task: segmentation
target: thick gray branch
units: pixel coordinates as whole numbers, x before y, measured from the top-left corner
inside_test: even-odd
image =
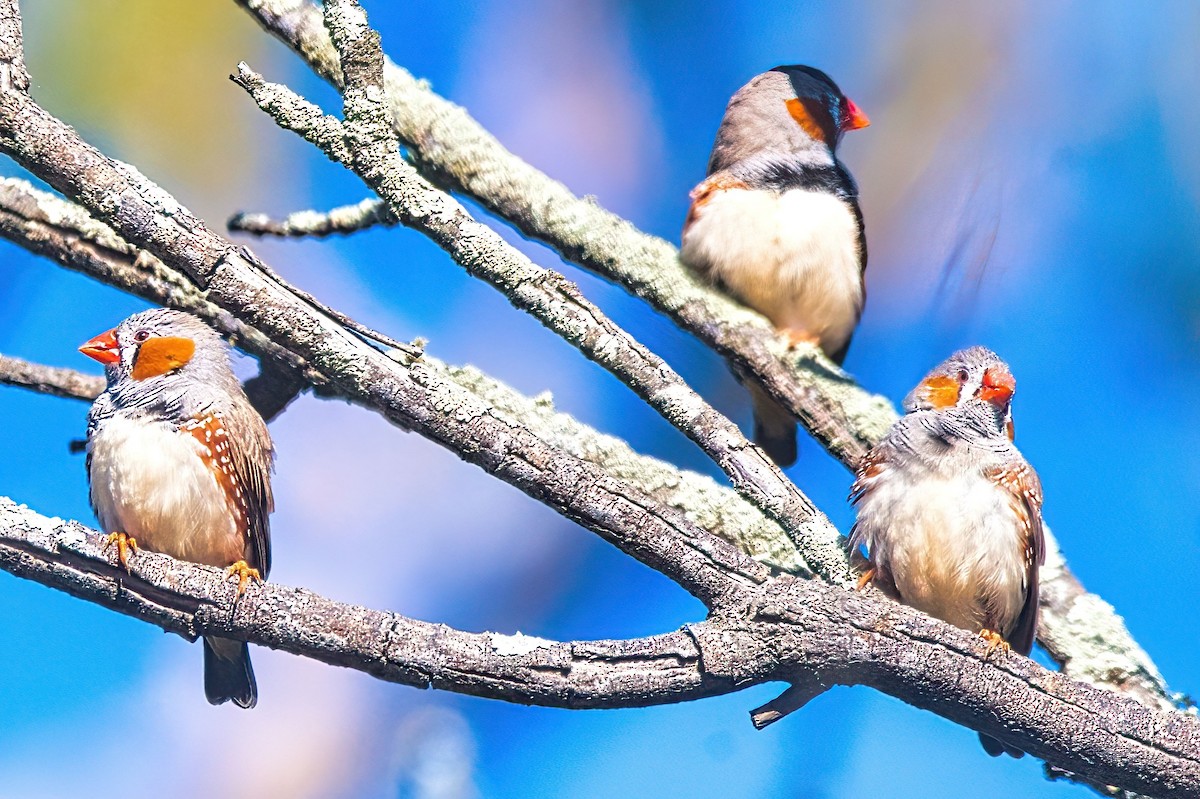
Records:
[[[441,379],[454,382],[510,424],[522,424],[549,445],[602,468],[605,472],[687,515],[692,522],[736,544],[740,550],[773,567],[794,573],[805,570],[795,546],[782,530],[734,492],[703,476],[634,452],[625,441],[598,432],[565,414],[556,413],[548,395],[530,399],[472,367],[450,368],[428,355],[423,357],[423,367],[436,371]],[[141,249],[134,248],[74,204],[17,180],[0,182],[0,236],[63,265],[157,303],[191,311],[219,328],[221,319],[232,320],[229,314],[204,298],[203,293],[181,275]],[[260,355],[264,367],[284,369],[296,357],[253,330],[255,337],[239,340],[242,346]],[[109,246],[97,247],[88,236],[107,238]],[[38,223],[49,215],[59,219],[57,226]],[[284,353],[285,361],[272,361],[270,355],[276,352]],[[253,397],[253,379],[244,387]],[[271,346],[256,349],[259,339]],[[326,395],[330,389],[322,384],[320,394]],[[80,376],[76,380],[99,379]],[[154,270],[142,268],[154,263]],[[71,217],[71,226],[62,220]]]
[[[30,77],[25,64],[23,45],[22,23],[17,0],[0,0],[0,92],[6,92],[10,90],[27,91],[30,84]]]
[[[719,538],[691,523],[687,517],[587,463],[549,445],[518,424],[505,423],[474,397],[420,362],[400,363],[377,350],[269,277],[251,254],[216,235],[167,193],[128,165],[111,160],[81,140],[76,133],[20,92],[0,95],[0,148],[50,185],[70,195],[124,238],[186,274],[214,303],[301,358],[344,395],[379,412],[403,428],[418,431],[595,532],[672,579],[711,606],[719,604],[738,583],[764,580],[767,570]]]
[[[307,591],[270,583],[254,585],[235,603],[236,585],[221,570],[183,562],[145,551],[132,557],[128,575],[114,564],[113,550],[104,548],[105,537],[76,523],[43,517],[0,496],[0,568],[158,626],[192,640],[204,634],[239,639],[365,672],[381,679],[424,688],[432,687],[527,704],[585,708],[633,707],[682,701],[736,690],[732,682],[708,675],[701,669],[701,654],[694,637],[682,632],[633,640],[561,643],[493,633],[469,633],[391,613],[335,602]]]
[[[390,681],[524,703],[574,708],[632,707],[683,701],[732,691],[777,679],[801,686],[772,704],[785,710],[832,684],[871,686],[957,722],[998,736],[1061,768],[1092,780],[1169,799],[1194,796],[1200,781],[1200,721],[1185,713],[1151,710],[1132,699],[1071,681],[1015,654],[981,659],[987,645],[975,636],[887,600],[855,594],[821,582],[782,576],[742,589],[744,605],[675,633],[632,640],[559,643],[518,635],[474,634],[326,599],[308,591],[272,584],[257,585],[235,602],[236,585],[219,570],[181,562],[151,552],[134,555],[129,575],[117,568],[100,535],[76,523],[47,518],[0,497],[0,568],[108,607],[192,639],[204,634],[233,638],[356,669]]]

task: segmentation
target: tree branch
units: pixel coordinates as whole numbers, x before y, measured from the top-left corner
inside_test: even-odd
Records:
[[[173,307],[197,315],[261,360],[270,360],[304,370],[303,360],[271,341],[260,332],[244,324],[210,301],[185,277],[145,250],[136,248],[78,206],[55,195],[35,188],[24,179],[0,178],[0,236],[35,254],[46,257],[65,267],[159,305]]]
[[[104,389],[106,381],[102,377],[87,375],[71,369],[51,367],[33,363],[17,358],[0,354],[0,383],[24,387],[38,392],[60,397],[88,401],[94,400]]]
[[[91,402],[105,389],[105,378],[86,374],[73,369],[47,366],[0,354],[0,384],[12,385],[55,396]],[[271,421],[289,405],[307,385],[298,373],[285,366],[279,366],[270,361],[264,361],[260,374],[246,381],[243,386],[251,403],[266,421]]]
[[[392,126],[417,167],[436,184],[470,196],[529,236],[555,249],[567,259],[630,290],[725,357],[736,372],[753,374],[840,461],[851,469],[896,419],[896,411],[885,398],[866,392],[812,347],[788,350],[764,318],[730,300],[684,268],[673,245],[642,232],[588,198],[576,197],[569,189],[513,155],[463,109],[446,100],[402,68],[385,59],[384,82]],[[1043,570],[1039,641],[1068,674],[1134,693],[1164,707],[1174,704],[1157,669],[1107,603],[1085,590],[1066,566]],[[266,30],[298,53],[320,75],[340,89],[344,83],[338,56],[323,25],[321,8],[306,0],[237,0]]]
[[[713,617],[670,639],[685,687],[719,692],[770,680],[783,680],[803,693],[830,684],[864,684],[1000,738],[1088,779],[1163,796],[1189,796],[1200,782],[1200,729],[1194,717],[1146,707],[1126,698],[1065,679],[1012,654],[984,663],[979,639],[905,607],[816,582],[773,576],[683,515],[591,463],[548,444],[522,424],[509,421],[430,361],[389,358],[301,299],[261,269],[255,257],[215,235],[167,194],[130,167],[105,158],[18,90],[0,94],[0,148],[115,228],[121,238],[182,271],[210,300],[311,368],[314,376],[403,426],[418,430],[596,531],[696,594],[714,609]],[[219,572],[180,563],[161,586],[141,570],[141,564],[175,564],[168,557],[142,554],[128,583],[71,574],[56,576],[78,592],[93,591],[107,606],[130,607],[186,634],[205,632],[287,648],[311,637],[316,657],[338,663],[353,646],[340,624],[375,623],[385,648],[372,650],[379,669],[412,667],[413,682],[520,701],[562,702],[563,683],[524,684],[544,672],[584,670],[590,657],[563,663],[561,649],[524,639],[500,639],[499,649],[533,658],[519,663],[517,677],[505,670],[512,662],[485,663],[473,646],[497,647],[494,639],[452,642],[465,650],[442,649],[444,628],[349,606],[333,607],[339,623],[289,613],[299,598],[317,608],[311,594],[269,585],[223,612],[205,604],[183,617],[170,594],[197,579],[219,581]],[[42,551],[0,542],[0,566],[23,575],[37,573],[47,563],[79,557],[57,539]],[[0,63],[20,57],[19,21],[14,30],[15,1],[0,0]],[[61,523],[21,516],[15,524],[25,531],[31,523],[58,536]],[[596,642],[600,652],[621,657],[620,642]],[[795,694],[772,704],[782,711],[797,703]],[[22,510],[0,502],[0,520]],[[610,696],[603,674],[594,683]],[[541,660],[545,649],[561,659]],[[645,655],[640,638],[633,657]],[[135,578],[152,587],[134,590]],[[630,694],[650,703],[635,687]]]
[[[509,424],[523,424],[548,445],[598,466],[615,479],[624,481],[687,516],[693,523],[734,543],[742,551],[770,566],[794,573],[806,568],[796,549],[783,531],[737,494],[700,474],[681,470],[662,461],[635,453],[624,440],[600,433],[565,414],[556,413],[548,396],[529,398],[472,367],[451,367],[426,354],[422,366],[437,373],[440,379],[453,382]],[[117,234],[72,203],[33,188],[23,181],[0,182],[0,236],[63,265],[162,305],[191,311],[216,326],[221,318],[232,320],[229,314],[208,301],[187,279],[149,254],[126,243]],[[258,349],[264,364],[285,365],[298,358],[255,331],[256,340],[241,342],[243,347],[261,338],[270,348]],[[40,220],[48,209],[74,216],[79,227],[46,228],[20,215],[25,212]],[[98,227],[115,242],[118,251],[93,247],[78,228]],[[284,352],[286,361],[273,361],[266,354]],[[145,270],[138,265],[156,263],[155,270]],[[55,247],[41,246],[51,238]],[[322,395],[331,389],[320,383]],[[170,291],[162,291],[164,282],[172,287]]]
[[[384,82],[392,125],[417,167],[434,183],[468,195],[518,228],[523,234],[556,249],[563,257],[630,290],[725,357],[739,374],[752,373],[774,397],[791,410],[830,452],[853,467],[894,421],[895,413],[886,399],[865,392],[814,348],[805,347],[790,351],[765,318],[716,291],[679,262],[677,250],[667,242],[644,233],[588,198],[576,197],[569,189],[510,153],[462,109],[431,91],[429,86],[389,60],[384,64]],[[268,31],[301,55],[314,70],[340,90],[343,86],[342,65],[324,27],[320,7],[306,0],[236,0]]]
[[[101,535],[74,522],[47,518],[0,496],[0,568],[177,633],[190,640],[204,634],[243,640],[364,672],[389,681],[523,703],[572,708],[634,707],[683,701],[730,692],[772,680],[793,681],[798,693],[810,696],[834,684],[871,686],[959,723],[998,736],[1059,767],[1095,781],[1168,799],[1191,797],[1200,781],[1200,720],[1186,713],[1153,710],[1127,697],[1069,680],[1017,655],[983,658],[988,645],[975,636],[896,603],[785,575],[736,589],[745,603],[737,613],[722,613],[675,633],[631,640],[558,643],[521,635],[475,634],[330,600],[307,591],[270,583],[257,585],[238,600],[235,585],[221,570],[182,562],[148,551],[133,556],[128,575],[114,564]],[[774,704],[794,704],[790,691]]]
[[[733,683],[704,674],[695,637],[683,632],[632,640],[558,643],[519,635],[473,633],[330,600],[307,591],[271,583],[257,584],[237,600],[237,585],[222,570],[183,562],[153,552],[140,552],[131,559],[129,574],[116,565],[105,537],[76,523],[47,518],[0,496],[0,568],[155,625],[192,641],[205,634],[242,640],[364,672],[387,681],[530,704],[586,708],[638,707],[704,697],[735,690]]]
[[[631,337],[584,297],[562,275],[535,265],[487,227],[475,221],[460,204],[425,181],[401,158],[383,112],[380,86],[374,83],[347,92],[347,124],[343,125],[281,85],[268,83],[243,63],[234,78],[282,126],[295,131],[358,174],[388,201],[390,210],[404,224],[428,235],[474,276],[483,279],[505,294],[516,307],[526,311],[632,388],[671,423],[699,445],[722,468],[739,491],[775,519],[793,538],[811,568],[831,580],[848,586],[852,581],[843,541],[833,526],[760,449],[747,440],[736,425],[713,409],[664,362]],[[361,53],[355,57],[367,64],[371,54]],[[376,67],[383,57],[377,49]],[[330,4],[331,14],[341,6]]]
[[[831,581],[849,585],[853,578],[845,556],[846,543],[827,519],[761,449],[746,439],[738,427],[704,400],[677,373],[583,297],[575,286],[557,272],[535,265],[488,227],[477,222],[461,204],[428,183],[400,155],[397,139],[388,122],[383,75],[384,57],[378,33],[371,28],[357,0],[326,0],[325,23],[340,57],[345,78],[343,137],[351,158],[345,164],[384,199],[398,219],[433,239],[471,274],[484,279],[525,311],[633,389],[645,401],[694,442],[725,472],[736,489],[775,520],[791,535],[813,570]]]
[[[403,365],[371,346],[264,274],[253,254],[220,238],[166,192],[126,164],[110,160],[78,137],[77,133],[19,91],[0,95],[0,149],[56,189],[66,192],[132,244],[145,249],[187,275],[211,301],[298,356],[341,393],[377,411],[402,428],[416,430],[597,533],[641,561],[671,578],[710,606],[717,606],[739,581],[760,582],[767,570],[712,534],[692,524],[684,515],[616,480],[594,466],[547,445],[519,424],[507,424],[466,392],[417,360]]]

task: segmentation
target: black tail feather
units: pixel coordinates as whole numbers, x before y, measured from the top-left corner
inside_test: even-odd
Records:
[[[778,404],[754,383],[747,383],[753,401],[755,425],[754,441],[782,468],[792,465],[798,458],[797,435],[797,422],[790,412]]]
[[[794,421],[786,432],[768,427],[756,418],[755,425],[754,440],[772,459],[780,468],[785,468],[795,463],[798,457],[798,449],[796,439],[796,425]]]
[[[203,638],[205,695],[209,703],[217,705],[230,701],[243,708],[253,708],[257,701],[257,689],[247,644],[243,642],[216,638]]]
[[[982,733],[979,733],[980,742],[987,753],[993,757],[997,757],[1003,754],[1007,754],[1015,758],[1021,758],[1026,754],[1021,750],[1006,744],[992,737]]]

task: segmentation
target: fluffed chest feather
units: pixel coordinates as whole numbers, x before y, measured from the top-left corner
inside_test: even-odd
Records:
[[[244,557],[245,541],[226,493],[202,456],[204,445],[167,422],[132,418],[118,414],[97,425],[88,440],[88,472],[92,505],[105,532],[121,531],[137,539],[139,546],[190,561],[224,567]]]
[[[778,328],[805,331],[820,340],[826,351],[838,351],[850,337],[863,303],[859,221],[847,202],[828,192],[798,188],[782,191],[731,188],[712,192],[698,207],[681,240],[683,260],[722,284],[748,305],[767,316]]]
[[[854,540],[867,546],[872,563],[890,573],[904,602],[965,629],[975,631],[987,627],[1009,635],[1025,602],[1025,569],[1021,530],[1007,495],[992,480],[975,470],[915,475],[902,468],[892,468],[885,479],[877,479],[860,498]]]

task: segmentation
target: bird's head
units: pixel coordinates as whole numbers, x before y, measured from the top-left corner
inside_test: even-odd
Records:
[[[170,309],[153,309],[130,316],[116,327],[89,340],[79,348],[80,352],[104,364],[110,386],[127,381],[163,387],[181,379],[219,379],[229,372],[228,351],[226,345],[215,331],[190,314]]]
[[[904,410],[909,413],[920,411],[946,411],[957,408],[994,426],[997,432],[1003,431],[1012,440],[1013,434],[1011,403],[1015,390],[1015,380],[1007,364],[995,353],[985,347],[975,346],[955,353],[932,370],[906,397],[903,404]]]
[[[835,151],[844,132],[864,127],[869,123],[866,116],[824,72],[808,66],[781,66],[757,75],[735,93],[729,102],[718,130],[709,166],[710,173],[759,156],[798,158],[812,164],[833,164]]]
[[[833,151],[845,132],[862,128],[870,124],[866,114],[849,98],[844,95],[834,81],[823,71],[804,65],[777,66],[766,75],[785,75],[790,88],[790,96],[784,99],[783,108],[794,123],[798,125],[811,137],[824,142]],[[771,78],[771,82],[778,83],[777,79]]]

